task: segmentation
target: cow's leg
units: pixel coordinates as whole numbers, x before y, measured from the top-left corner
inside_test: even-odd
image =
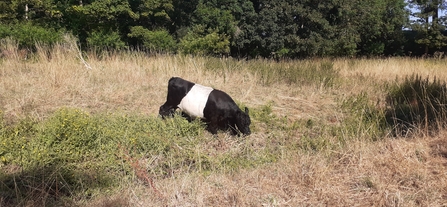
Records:
[[[191,116],[190,116],[186,113],[182,112],[181,115],[183,117],[189,122],[192,122],[192,120]]]
[[[228,121],[228,127],[230,130],[230,134],[234,136],[234,135],[238,135],[239,133],[236,128],[236,124],[235,120],[232,120]]]
[[[217,117],[212,117],[214,118],[210,118],[212,119],[208,122],[207,127],[206,129],[211,133],[214,135],[217,134],[218,128],[218,122]]]
[[[231,125],[230,128],[230,133],[233,137],[234,136],[239,134],[237,130],[236,131],[236,126],[235,125]]]

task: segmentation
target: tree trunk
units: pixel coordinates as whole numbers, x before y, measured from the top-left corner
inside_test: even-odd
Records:
[[[28,4],[25,4],[25,20],[28,20],[28,13],[29,9]]]

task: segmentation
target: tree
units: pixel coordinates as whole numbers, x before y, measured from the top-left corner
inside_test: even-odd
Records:
[[[351,17],[357,21],[354,21],[359,32],[361,40],[358,44],[359,55],[375,56],[380,55],[390,55],[401,54],[403,53],[401,45],[403,45],[404,39],[402,33],[402,29],[407,22],[408,17],[408,13],[405,9],[406,4],[405,4],[404,0],[378,0],[374,1],[363,1],[358,4],[353,4],[357,17]]]
[[[224,8],[220,8],[222,2],[216,3],[219,1],[200,1],[193,15],[193,23],[196,25],[200,25],[204,26],[205,31],[210,29],[215,30],[220,34],[224,34],[229,36],[233,34],[235,29],[234,18],[230,11]]]
[[[171,16],[174,10],[173,0],[139,0],[137,1],[130,1],[132,4],[132,10],[138,15],[138,19],[137,24],[146,28],[153,29],[159,28],[163,28],[167,27],[171,22],[172,24]]]
[[[230,51],[230,40],[233,37],[235,29],[235,22],[234,17],[231,13],[228,6],[233,4],[226,4],[230,1],[216,1],[218,0],[209,1],[199,0],[199,1],[192,15],[192,24],[187,28],[186,33],[180,40],[180,48],[183,53],[188,53],[204,55],[228,55]]]
[[[99,35],[104,35],[104,41],[108,40],[115,41],[118,35],[118,40],[123,41],[129,32],[129,24],[138,19],[138,15],[134,12],[132,10],[128,1],[126,0],[92,0],[91,2],[83,1],[74,1],[74,4],[67,8],[65,12],[66,16],[64,20],[64,24],[66,28],[74,33],[80,39],[81,43],[86,44],[87,42],[87,38],[89,38],[89,44],[100,43],[102,44],[96,46],[114,45],[118,48],[123,48],[121,43],[115,44],[112,42],[106,43],[96,37]]]
[[[380,0],[370,1],[348,0],[302,0],[298,1],[292,0],[259,0],[253,1],[253,7],[256,13],[254,26],[256,33],[251,40],[257,44],[255,48],[263,57],[293,57],[326,56],[353,56],[358,54],[365,55],[402,54],[402,49],[399,45],[403,43],[402,28],[407,18],[404,0]]]
[[[355,52],[352,48],[352,39],[345,39],[352,37],[352,30],[349,26],[349,22],[341,20],[345,17],[343,11],[334,2],[320,0],[322,1],[304,0],[300,1],[288,0],[280,0],[276,1],[270,0],[257,1],[255,8],[258,13],[256,24],[256,32],[259,37],[258,45],[261,49],[261,55],[265,57],[297,57],[320,56],[337,56],[341,54],[351,54]]]
[[[440,0],[410,0],[410,7],[417,11],[412,13],[412,15],[415,19],[412,22],[411,28],[417,32],[416,38],[416,42],[424,47],[424,54],[427,55],[431,51],[438,50],[447,45],[447,37],[441,32],[445,31],[445,16],[440,16],[440,10],[445,9],[447,2]]]
[[[2,24],[16,22],[17,20],[18,13],[17,9],[18,9],[14,0],[2,0],[4,1],[0,1],[0,23],[4,23]]]
[[[258,15],[255,10],[255,5],[251,1],[247,0],[239,0],[236,5],[241,5],[237,8],[232,9],[232,13],[235,19],[236,24],[233,37],[231,40],[231,52],[233,56],[250,58],[248,57],[255,57],[259,55],[259,48],[260,36],[258,35],[256,30],[258,21]]]
[[[417,33],[416,41],[421,47],[425,47],[425,53],[443,49],[447,46],[447,42],[443,34],[447,19],[439,10],[446,7],[447,2],[440,0],[376,0],[372,1],[350,0],[193,0],[189,1],[175,0],[51,0],[2,0],[0,4],[0,24],[16,24],[24,22],[44,28],[52,28],[56,31],[67,31],[73,33],[80,41],[83,46],[113,48],[117,49],[129,46],[141,46],[152,51],[171,51],[177,48],[186,53],[220,55],[230,55],[240,57],[295,58],[338,56],[357,56],[400,55],[405,41],[402,29],[408,19],[408,15],[405,6],[408,1],[418,12],[412,13],[415,18],[412,27]],[[4,34],[8,33],[10,29],[4,29]]]
[[[17,23],[27,21],[43,26],[54,27],[58,26],[59,21],[62,17],[61,11],[57,9],[57,7],[52,0],[2,0],[0,3],[0,22],[5,23]]]
[[[186,35],[188,29],[187,28],[191,26],[193,24],[192,17],[193,19],[193,14],[196,8],[199,3],[199,0],[192,0],[188,1],[180,0],[173,0],[173,4],[174,8],[172,12],[170,15],[172,22],[172,23],[168,28],[171,34],[175,34],[179,40],[180,39]]]

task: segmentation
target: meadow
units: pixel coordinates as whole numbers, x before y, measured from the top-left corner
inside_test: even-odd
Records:
[[[34,54],[26,55],[11,42],[2,44],[2,56],[0,60],[0,206],[434,206],[447,206],[447,129],[428,130],[421,127],[413,128],[407,133],[396,136],[384,122],[383,111],[387,109],[387,94],[407,77],[416,74],[422,77],[443,82],[447,80],[446,59],[387,58],[367,59],[315,59],[278,61],[259,59],[246,61],[226,58],[197,57],[177,55],[149,55],[136,51],[116,53],[109,52],[81,53],[75,43],[69,41],[52,47],[38,46]],[[242,107],[246,106],[250,109],[252,135],[244,137],[231,136],[226,132],[221,132],[216,136],[211,135],[200,121],[188,122],[179,116],[164,120],[158,117],[159,106],[165,103],[168,79],[175,76],[226,91]]]

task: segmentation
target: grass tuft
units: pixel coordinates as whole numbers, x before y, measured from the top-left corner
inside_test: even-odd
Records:
[[[388,124],[392,126],[394,134],[400,136],[405,136],[413,134],[412,132],[422,129],[422,131],[426,136],[437,131],[445,126],[447,118],[447,88],[445,83],[435,78],[431,82],[428,77],[424,78],[416,74],[405,77],[404,81],[393,86],[390,90],[386,100],[388,108],[386,111],[386,117]]]

